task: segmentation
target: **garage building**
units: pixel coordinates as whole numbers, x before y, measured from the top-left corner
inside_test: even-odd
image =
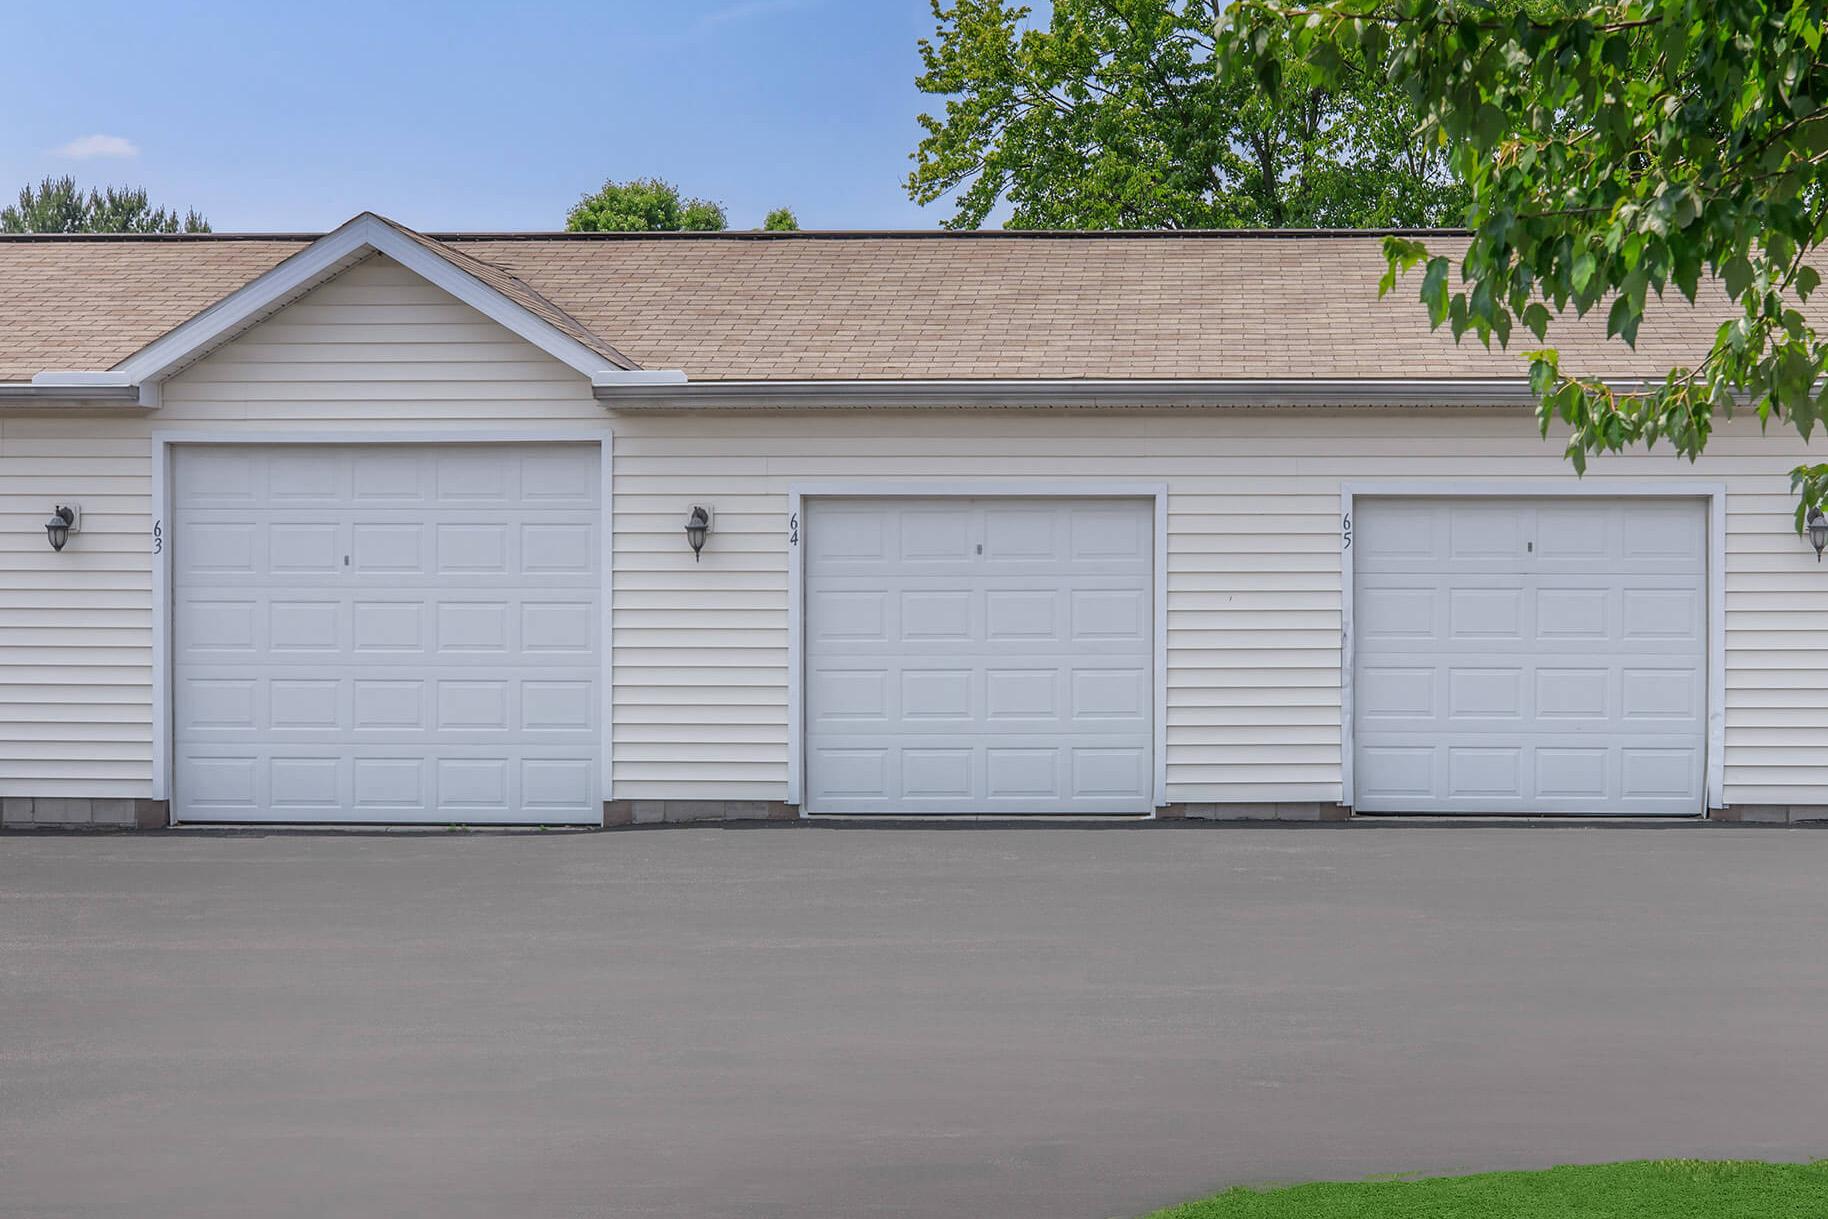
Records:
[[[1580,479],[1535,426],[1522,357],[1433,334],[1406,292],[1378,301],[1379,240],[1365,235],[1217,233],[421,234],[367,213],[325,236],[0,237],[0,809],[6,825],[253,823],[607,824],[761,817],[1341,818],[1358,814],[1711,816],[1787,820],[1828,814],[1828,756],[1815,747],[1828,714],[1828,574],[1792,525],[1788,471],[1812,453],[1791,431],[1723,420],[1701,462],[1642,452],[1600,460]],[[1568,364],[1627,384],[1699,358],[1726,306],[1653,310],[1634,351],[1585,321],[1550,330]],[[71,509],[61,550],[46,526]]]

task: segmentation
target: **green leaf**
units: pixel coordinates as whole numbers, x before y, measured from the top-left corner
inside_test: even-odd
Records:
[[[1547,308],[1540,302],[1532,302],[1522,311],[1521,318],[1524,324],[1539,341],[1545,338],[1551,316]]]
[[[1635,339],[1641,314],[1630,296],[1621,294],[1614,301],[1609,311],[1607,321],[1607,337],[1619,336],[1629,345],[1635,345]]]
[[[1733,299],[1737,299],[1743,294],[1753,278],[1753,272],[1751,264],[1745,256],[1739,255],[1728,260],[1721,268],[1721,274],[1729,295]]]
[[[1530,368],[1530,384],[1532,392],[1540,399],[1546,396],[1553,387],[1558,377],[1557,361],[1553,352],[1534,352]]]
[[[1448,258],[1437,256],[1429,260],[1420,292],[1421,299],[1428,307],[1431,327],[1439,327],[1448,315],[1447,275],[1449,268]]]
[[[1586,293],[1597,269],[1597,260],[1591,252],[1584,252],[1576,258],[1571,270],[1570,281],[1577,294]]]

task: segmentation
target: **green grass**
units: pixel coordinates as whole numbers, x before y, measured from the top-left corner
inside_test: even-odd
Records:
[[[1271,1189],[1234,1188],[1210,1198],[1159,1211],[1147,1219],[1647,1219],[1828,1219],[1828,1161],[1806,1164],[1779,1164],[1751,1161],[1658,1160],[1591,1166],[1568,1166],[1533,1172],[1505,1172],[1456,1177],[1311,1184]]]

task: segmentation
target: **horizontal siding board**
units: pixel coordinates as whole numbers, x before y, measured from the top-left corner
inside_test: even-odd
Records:
[[[1190,784],[1170,784],[1167,793],[1170,803],[1244,803],[1248,804],[1293,803],[1337,804],[1340,792],[1339,785],[1296,780],[1282,781],[1271,779],[1259,781]]]
[[[81,687],[46,687],[53,693],[46,699],[0,701],[0,725],[66,725],[57,732],[69,732],[67,725],[107,724],[142,724],[150,734],[151,709],[144,699],[138,698],[110,701],[105,698],[106,691]],[[52,734],[47,728],[47,735],[35,739],[62,740],[66,738]],[[8,700],[14,700],[15,691],[7,691]]]
[[[1790,804],[1821,805],[1828,802],[1822,787],[1816,784],[1792,784],[1757,781],[1743,776],[1738,778],[1735,787],[1729,794],[1729,805],[1781,805]]]
[[[734,800],[779,799],[779,795],[764,797],[753,795],[755,791],[779,788],[766,775],[755,777],[734,771],[727,774],[720,772],[707,773],[695,781],[692,787],[694,800]],[[664,777],[657,779],[634,773],[618,773],[616,783],[616,798],[632,800],[663,800],[680,798],[677,778],[662,768]]]
[[[669,755],[653,752],[655,747],[664,746],[671,750],[686,749],[689,757],[703,752],[706,733],[705,724],[685,725],[670,722],[647,723],[620,716],[614,734],[616,742],[628,745],[625,757],[639,753],[656,758]],[[752,724],[724,717],[715,722],[719,741],[737,745],[763,747],[765,757],[773,756],[785,739],[785,720],[780,717],[771,717]]]
[[[0,705],[0,755],[36,752],[39,743],[63,741],[75,720],[51,716],[21,718],[7,715],[5,705]],[[151,736],[149,720],[134,721],[105,717],[97,717],[83,724],[86,742],[91,749],[112,749],[123,743],[134,745],[126,756],[137,757],[150,753]]]
[[[15,774],[8,770],[6,777],[0,777],[0,796],[99,798],[145,798],[147,781],[139,777],[109,777],[102,766],[91,770],[79,769],[73,773],[45,774]],[[149,767],[149,762],[141,766],[126,768],[128,772]]]
[[[736,686],[719,684],[713,681],[695,685],[669,684],[648,686],[623,681],[619,670],[615,688],[615,699],[617,708],[644,707],[656,723],[664,710],[694,720],[703,707],[759,707],[779,710],[784,724],[786,703],[785,686],[776,681],[766,681],[753,685]]]
[[[660,731],[703,739],[707,725],[772,726],[777,730],[770,740],[784,743],[787,720],[784,703],[748,704],[725,701],[700,704],[694,708],[693,723],[681,724],[671,705],[666,702],[651,702],[618,699],[616,731]]]

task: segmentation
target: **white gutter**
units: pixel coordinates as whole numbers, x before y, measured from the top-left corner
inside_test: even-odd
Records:
[[[1151,379],[689,381],[682,378],[672,381],[593,383],[594,397],[613,409],[884,408],[935,406],[1228,406],[1251,407],[1306,406],[1447,406],[1524,407],[1537,401],[1526,378],[1406,379]],[[1608,381],[1615,390],[1630,392],[1647,387],[1649,381]]]
[[[123,377],[112,372],[48,372],[36,374],[30,382],[0,383],[0,402],[124,402],[145,405],[141,387],[130,383]]]

